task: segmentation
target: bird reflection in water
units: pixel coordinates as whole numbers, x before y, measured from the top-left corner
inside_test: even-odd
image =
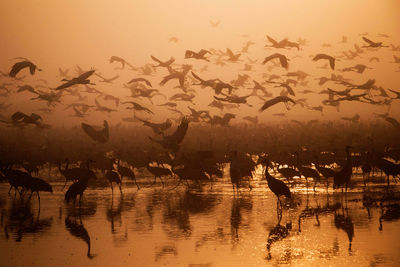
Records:
[[[242,212],[243,210],[247,211],[251,211],[252,209],[252,200],[250,197],[240,196],[236,196],[235,194],[232,200],[231,216],[230,220],[231,224],[231,240],[233,245],[236,245],[239,241],[239,229],[240,227],[246,225],[243,222]]]
[[[10,231],[14,237],[16,242],[21,242],[24,235],[31,234],[36,235],[50,229],[53,219],[52,217],[44,219],[40,219],[40,209],[36,217],[36,219],[32,211],[31,206],[29,200],[28,202],[18,201],[14,199],[12,202],[7,214],[2,212],[2,227],[4,222],[4,232],[7,240],[9,236]]]
[[[276,226],[271,229],[268,235],[267,243],[266,247],[268,252],[267,260],[271,260],[272,259],[271,252],[271,248],[272,244],[285,238],[289,236],[289,232],[292,228],[292,226],[291,222],[287,222],[285,227],[280,224],[282,217],[282,211],[281,209],[277,215],[278,219],[278,222]]]
[[[70,216],[70,214],[68,214],[68,215],[65,219],[65,226],[66,228],[70,233],[72,235],[79,239],[82,239],[87,245],[87,257],[90,259],[94,258],[97,255],[91,254],[91,242],[89,234],[82,222],[82,219],[80,214],[77,216]],[[78,221],[79,218],[79,223]]]
[[[335,212],[334,218],[334,222],[335,226],[337,229],[341,229],[345,231],[347,235],[349,240],[349,243],[348,250],[351,255],[352,249],[352,242],[354,235],[354,224],[348,214],[347,209],[346,210],[346,216],[345,214],[343,206],[342,208],[342,214],[338,214]]]
[[[122,195],[121,195],[115,208],[114,204],[114,200],[112,197],[111,201],[111,205],[107,208],[107,212],[106,213],[107,219],[111,224],[111,234],[113,234],[113,238],[114,242],[119,243],[126,242],[128,239],[128,234],[126,226],[124,231],[121,236],[120,231],[120,230],[122,226],[122,217],[121,215],[123,207],[123,200]],[[116,223],[118,224],[116,227]]]
[[[387,206],[385,211],[383,213],[379,218],[379,225],[380,223],[379,230],[382,231],[383,229],[382,221],[392,221],[400,219],[400,206],[397,202],[396,204],[391,204]],[[382,206],[382,210],[383,212],[383,208]]]

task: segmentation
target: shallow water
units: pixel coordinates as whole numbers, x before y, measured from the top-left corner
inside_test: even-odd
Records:
[[[89,188],[85,192],[81,207],[64,204],[63,182],[52,183],[54,194],[42,193],[40,208],[36,196],[29,201],[8,195],[8,183],[0,184],[1,229],[0,236],[1,266],[263,266],[276,265],[333,266],[378,266],[400,266],[400,220],[383,221],[381,230],[379,219],[390,204],[399,203],[398,188],[395,184],[389,192],[379,185],[370,185],[366,194],[360,185],[355,187],[343,199],[340,193],[326,192],[325,186],[317,187],[317,193],[305,190],[300,184],[293,190],[293,202],[284,200],[282,214],[277,213],[276,197],[269,191],[266,182],[259,179],[252,181],[253,190],[242,189],[240,194],[233,194],[228,178],[212,186],[205,185],[202,191],[196,190],[188,191],[183,187],[175,188],[172,182],[164,188],[159,185],[152,187],[147,186],[138,191],[132,182],[124,183],[122,198],[118,189],[112,194],[110,188]]]

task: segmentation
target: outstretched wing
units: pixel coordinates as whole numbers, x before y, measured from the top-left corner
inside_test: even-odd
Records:
[[[362,39],[366,42],[371,45],[376,44],[374,42],[369,39],[365,37],[362,37]]]
[[[178,144],[180,144],[183,140],[186,134],[188,129],[189,121],[186,117],[183,117],[180,124],[177,129],[169,138],[173,139]]]
[[[400,123],[395,119],[391,117],[386,117],[385,120],[391,124],[393,126],[398,129],[400,129]]]
[[[19,72],[20,71],[24,68],[28,67],[33,64],[32,63],[28,61],[20,61],[22,62],[18,62],[14,64],[9,74],[10,77],[16,77],[16,76]]]

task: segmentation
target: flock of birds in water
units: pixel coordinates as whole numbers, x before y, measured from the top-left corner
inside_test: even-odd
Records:
[[[221,110],[237,108],[241,105],[254,106],[246,101],[251,97],[263,100],[258,112],[263,112],[275,105],[283,102],[289,111],[291,105],[298,105],[313,111],[323,112],[324,106],[338,108],[343,101],[353,101],[388,107],[400,98],[400,92],[378,86],[375,79],[368,79],[365,83],[357,84],[333,72],[330,77],[318,78],[320,87],[329,82],[346,87],[342,92],[328,88],[319,92],[309,90],[295,91],[296,86],[307,86],[310,75],[300,70],[279,75],[273,73],[264,75],[264,82],[252,81],[251,93],[241,96],[234,93],[246,86],[250,78],[249,74],[240,74],[236,80],[225,82],[218,78],[206,78],[193,70],[192,65],[184,64],[177,68],[174,57],[164,61],[151,56],[156,65],[148,64],[137,68],[119,56],[112,56],[109,64],[119,64],[121,71],[127,67],[142,75],[129,80],[124,86],[132,92],[130,98],[140,100],[145,98],[154,106],[153,97],[166,97],[161,90],[153,88],[151,81],[143,76],[152,76],[159,67],[167,72],[158,85],[162,87],[175,80],[182,92],[172,95],[167,102],[157,105],[179,115],[177,129],[171,134],[165,134],[172,126],[172,119],[158,124],[136,114],[154,115],[152,108],[135,101],[126,101],[96,89],[92,77],[97,76],[101,83],[111,84],[120,77],[106,78],[96,70],[83,71],[78,65],[76,77],[69,76],[69,70],[58,69],[63,82],[51,89],[45,79],[38,80],[41,84],[34,87],[28,84],[18,85],[24,81],[21,73],[29,69],[31,76],[42,69],[26,58],[18,58],[8,74],[2,73],[2,79],[10,79],[13,83],[4,82],[0,87],[3,97],[7,97],[12,93],[28,93],[34,96],[32,100],[46,101],[47,107],[39,110],[44,114],[52,112],[55,106],[61,104],[62,97],[68,94],[78,98],[80,102],[74,102],[66,106],[66,110],[73,108],[75,117],[85,119],[90,110],[107,113],[118,111],[100,103],[99,99],[125,105],[134,112],[134,117],[124,118],[124,122],[139,122],[153,130],[155,137],[148,138],[165,152],[164,162],[159,162],[144,153],[139,161],[130,163],[114,154],[103,155],[101,159],[82,159],[73,163],[68,159],[58,162],[58,171],[65,180],[64,188],[72,181],[65,193],[65,201],[75,206],[78,197],[80,206],[84,192],[88,188],[90,179],[97,180],[100,172],[108,182],[114,195],[114,183],[123,195],[122,180],[126,178],[133,181],[138,190],[144,187],[136,177],[135,170],[146,169],[154,178],[154,183],[159,179],[164,189],[165,177],[174,177],[175,184],[173,189],[185,183],[188,188],[199,186],[216,181],[224,176],[224,166],[229,163],[229,174],[234,194],[239,194],[242,187],[252,190],[251,180],[258,166],[263,165],[263,175],[269,188],[277,196],[277,210],[279,219],[282,211],[281,195],[290,199],[298,181],[305,181],[308,193],[308,180],[312,179],[314,192],[317,185],[325,183],[327,189],[331,180],[334,189],[339,188],[347,192],[355,172],[362,172],[364,187],[370,182],[369,177],[372,172],[380,172],[385,174],[388,189],[391,179],[398,180],[400,175],[400,150],[388,146],[383,153],[370,148],[356,154],[351,152],[351,145],[344,147],[345,157],[326,151],[312,151],[301,148],[294,152],[285,154],[269,151],[255,156],[245,152],[233,150],[221,156],[211,150],[198,150],[190,157],[181,152],[181,145],[191,123],[208,123],[213,126],[229,127],[229,123],[237,114],[226,113],[222,116],[213,115],[207,110],[197,110],[192,106],[187,106],[189,113],[177,109],[179,101],[195,105],[196,92],[192,87],[211,88],[214,92],[214,100],[208,106]],[[40,205],[40,192],[53,192],[52,186],[42,178],[37,177],[44,167],[27,160],[20,162],[8,158],[3,153],[0,164],[0,181],[6,181],[10,184],[9,195],[14,189],[14,197],[19,194],[22,200],[29,193],[29,200],[35,192]],[[312,56],[312,60],[327,63],[322,67],[337,71],[337,61],[342,60],[352,61],[364,55],[370,55],[369,62],[380,61],[373,53],[378,50],[390,48],[394,51],[400,51],[400,47],[375,41],[365,33],[362,39],[364,45],[354,45],[354,50],[343,51],[339,57],[321,53]],[[228,64],[238,64],[254,43],[249,40],[240,52],[235,53],[228,47],[225,52],[217,49],[185,50],[184,60],[212,62],[222,67]],[[43,122],[43,116],[36,113],[27,114],[17,111],[8,118],[1,113],[0,123],[23,130],[30,125],[44,131],[49,130],[51,126]],[[108,121],[104,120],[103,127],[98,127],[82,122],[80,127],[95,144],[106,144],[111,136]],[[267,35],[267,49],[282,50],[295,49],[299,50],[308,43],[303,38],[295,42],[285,39],[278,41]],[[270,72],[275,68],[289,69],[289,62],[295,58],[289,58],[282,53],[275,52],[265,57],[261,64],[267,65]],[[309,105],[306,98],[293,98],[300,94],[304,94],[316,93],[328,96],[318,107]],[[267,246],[268,250],[273,241],[283,238],[288,232],[288,228],[280,225],[270,233],[271,239]],[[357,64],[340,69],[342,73],[353,72],[360,74],[371,67],[361,64]],[[387,112],[376,116],[391,124],[396,131],[400,131],[400,123]],[[387,219],[400,217],[400,205],[393,205],[387,208]],[[250,73],[257,61],[248,57],[243,71]],[[283,88],[279,95],[274,97],[266,87]],[[89,104],[87,96],[81,96],[83,92],[95,94],[94,105]],[[259,117],[244,116],[243,119],[256,125]],[[357,114],[353,117],[341,119],[357,123],[361,117]],[[347,225],[345,216],[334,221],[339,225]],[[0,109],[5,112],[10,105],[1,102]],[[399,64],[400,58],[393,54],[394,63]],[[14,92],[8,87],[16,84],[18,89]],[[200,73],[208,70],[206,66],[199,69]],[[38,87],[47,87],[49,91],[42,91]],[[383,34],[379,34],[379,38],[389,38]],[[178,38],[171,38],[171,42],[177,42]],[[342,43],[347,43],[347,38],[343,37]],[[74,224],[69,222],[73,231]],[[213,22],[213,27],[219,26]]]

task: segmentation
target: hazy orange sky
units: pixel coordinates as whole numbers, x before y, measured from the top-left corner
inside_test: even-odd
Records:
[[[113,55],[120,56],[137,66],[152,62],[149,56],[154,55],[164,59],[174,56],[177,64],[188,63],[198,69],[206,63],[190,60],[184,60],[184,50],[189,49],[214,48],[224,50],[228,47],[235,51],[239,51],[245,42],[250,40],[256,43],[250,50],[250,58],[262,58],[276,51],[262,48],[266,43],[266,34],[280,40],[286,37],[295,42],[299,36],[307,39],[310,43],[300,51],[282,51],[289,56],[300,54],[303,58],[294,61],[289,71],[303,70],[316,76],[311,79],[330,75],[330,70],[321,70],[316,67],[323,65],[311,61],[310,56],[322,52],[338,56],[343,51],[353,48],[354,43],[363,44],[360,33],[368,32],[373,40],[382,41],[386,44],[400,44],[400,1],[396,0],[313,1],[309,0],[296,1],[244,0],[226,1],[200,1],[186,0],[157,1],[147,0],[103,1],[53,0],[39,1],[0,1],[0,15],[2,19],[0,26],[1,45],[0,56],[0,70],[7,73],[14,62],[13,57],[27,57],[44,70],[44,71],[26,79],[26,84],[38,78],[47,78],[50,87],[59,86],[58,67],[74,69],[76,63],[87,69],[93,67],[109,78],[119,72],[107,60]],[[400,89],[399,73],[395,71],[400,64],[388,63],[393,60],[392,55],[400,53],[385,49],[375,52],[368,52],[370,56],[375,55],[385,58],[373,70],[357,76],[351,77],[358,83],[363,83],[369,78],[377,78],[377,84],[387,88]],[[234,79],[243,67],[244,62],[224,68],[216,68],[210,63],[209,71],[201,74],[207,78],[222,77],[227,81]],[[139,76],[135,73],[125,71],[119,73],[122,77],[111,87],[102,85],[99,89],[120,97],[130,94],[122,86],[130,78]],[[339,69],[360,63],[368,64],[368,57],[363,59],[337,63]],[[249,101],[258,106],[251,109],[244,106],[242,113],[256,112],[261,101]],[[354,108],[343,105],[343,115],[352,115]],[[395,116],[400,114],[398,101],[393,103],[392,111]],[[199,99],[201,103],[209,103],[213,95],[205,96],[201,95]],[[17,110],[23,99],[18,98],[10,110]],[[344,34],[349,38],[349,44],[338,44]],[[159,70],[155,81],[159,81],[165,74],[164,70]],[[167,41],[172,36],[179,37],[179,42],[175,44]],[[209,20],[222,22],[215,28],[211,27]],[[316,83],[310,83],[311,90],[319,91],[326,88],[316,88]],[[262,73],[252,72],[251,77],[259,80]],[[323,42],[330,43],[334,46],[328,49],[320,46]],[[380,33],[389,34],[389,39],[376,37]],[[281,106],[276,112],[285,111]],[[299,110],[298,114],[309,114]],[[170,95],[179,91],[175,89]],[[273,92],[276,96],[280,92]],[[312,113],[314,117],[319,114]]]

